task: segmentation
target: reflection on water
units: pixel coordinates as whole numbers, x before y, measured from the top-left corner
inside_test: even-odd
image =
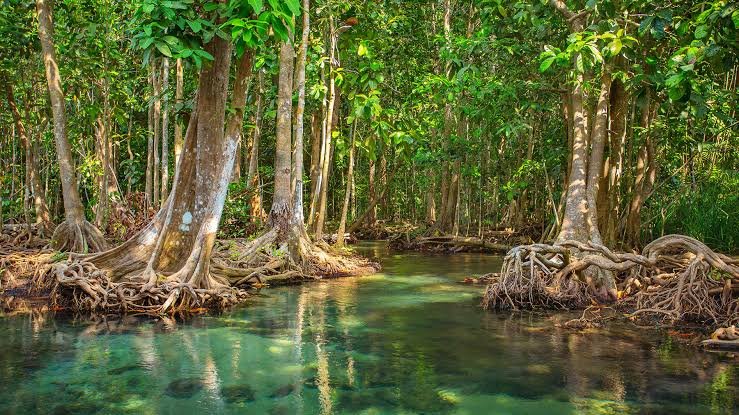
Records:
[[[195,318],[186,322],[130,317],[121,320],[53,318],[39,314],[0,319],[0,413],[139,413],[368,414],[731,414],[739,411],[739,367],[735,360],[698,352],[674,343],[660,333],[617,326],[587,336],[554,328],[554,317],[525,314],[495,314],[482,311],[478,305],[481,288],[457,284],[461,278],[498,268],[501,259],[482,255],[432,256],[388,253],[382,244],[365,244],[359,249],[382,260],[383,274],[307,285],[264,290],[242,307],[221,315]]]

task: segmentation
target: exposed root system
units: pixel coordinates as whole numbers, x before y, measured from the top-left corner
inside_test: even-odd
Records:
[[[26,285],[27,282],[37,280],[45,275],[50,269],[53,263],[65,257],[57,252],[47,249],[32,248],[19,249],[16,247],[0,247],[0,289],[5,289],[17,287],[19,285]],[[32,290],[37,287],[27,287],[28,290]]]
[[[326,244],[312,245],[309,240],[299,241],[299,256],[290,256],[285,246],[276,246],[277,232],[272,230],[253,240],[228,240],[217,243],[210,262],[204,265],[198,260],[173,273],[157,272],[148,267],[141,271],[133,272],[123,277],[116,277],[114,271],[100,266],[101,262],[94,256],[72,256],[69,260],[55,263],[40,279],[51,288],[52,306],[67,308],[77,311],[95,311],[159,313],[224,308],[242,301],[247,295],[245,288],[270,284],[282,284],[333,277],[364,274],[379,269],[377,265],[361,258],[335,254]]]
[[[532,309],[536,308],[565,309],[583,308],[603,298],[590,276],[604,272],[613,273],[619,284],[619,308],[628,312],[633,319],[672,324],[679,322],[698,322],[717,326],[739,323],[739,261],[714,252],[702,243],[692,238],[679,235],[668,235],[654,241],[645,247],[641,254],[629,253],[614,253],[602,245],[569,241],[556,245],[535,244],[516,247],[506,255],[499,279],[488,285],[482,306],[492,309]]]
[[[103,235],[96,227],[86,220],[75,221],[67,220],[58,225],[53,234],[50,245],[54,249],[60,251],[66,251],[79,253],[96,252],[101,252],[107,249],[107,244]]]

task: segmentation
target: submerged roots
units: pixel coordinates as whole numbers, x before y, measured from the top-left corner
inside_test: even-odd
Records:
[[[601,245],[592,243],[585,244],[569,241],[556,246],[540,244],[520,246],[513,249],[506,255],[500,277],[487,287],[483,303],[484,308],[499,309],[530,309],[537,308],[564,309],[583,308],[594,302],[602,301],[605,288],[590,276],[606,273],[613,275],[618,283],[619,308],[630,312],[633,319],[666,322],[692,321],[717,325],[729,325],[739,323],[739,261],[714,252],[702,243],[692,238],[679,235],[669,235],[658,239],[646,246],[641,254],[613,252]]]

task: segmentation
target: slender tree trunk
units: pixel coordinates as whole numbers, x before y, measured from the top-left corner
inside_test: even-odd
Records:
[[[317,192],[321,166],[320,162],[321,148],[321,122],[320,111],[316,110],[311,114],[311,152],[310,171],[311,189],[310,193],[311,197],[311,201],[309,213],[309,220],[312,224],[312,217],[315,212],[315,206],[316,198],[314,196]]]
[[[8,106],[13,117],[16,129],[23,145],[26,150],[26,166],[28,174],[28,182],[30,193],[33,198],[36,216],[36,222],[42,235],[51,230],[51,218],[44,190],[41,185],[36,147],[32,142],[26,130],[16,103],[11,83],[7,78],[3,78]]]
[[[149,70],[149,86],[152,92],[152,97],[149,101],[148,106],[147,135],[147,159],[145,185],[145,198],[148,206],[154,206],[153,193],[153,182],[154,154],[155,150],[154,145],[154,100],[153,96],[155,88],[154,87],[154,71],[153,66],[150,65]]]
[[[638,153],[637,158],[636,171],[632,193],[633,194],[629,208],[626,226],[626,240],[628,245],[632,247],[639,247],[641,236],[641,209],[645,199],[648,189],[644,189],[648,181],[650,161],[650,148],[653,148],[650,135],[651,121],[651,90],[647,90],[647,94],[641,116],[641,120],[642,134],[644,137],[643,143]]]
[[[336,82],[334,70],[336,69],[335,63],[337,59],[335,53],[339,36],[335,32],[334,17],[330,15],[329,20],[330,39],[329,46],[329,58],[330,64],[328,100],[328,107],[326,117],[326,132],[324,135],[325,156],[322,161],[320,194],[315,225],[315,236],[316,240],[321,240],[322,238],[325,219],[328,194],[328,184],[329,170],[331,163],[331,154],[330,156],[333,127],[333,121],[336,101]]]
[[[152,62],[153,74],[154,96],[155,97],[153,111],[153,128],[154,132],[153,139],[153,159],[152,174],[153,178],[152,197],[153,203],[155,207],[161,206],[160,199],[160,193],[161,187],[160,178],[160,146],[161,132],[160,128],[161,124],[161,106],[162,84],[162,77],[160,69],[155,62]]]
[[[179,110],[183,100],[183,92],[184,72],[182,59],[178,58],[176,61],[176,78],[175,101],[176,108],[178,109],[178,113],[175,119],[174,136],[174,151],[175,171],[178,168],[181,154],[184,143],[183,130],[183,123],[182,118],[179,114]]]
[[[295,122],[293,128],[294,150],[293,175],[292,179],[294,183],[292,187],[294,200],[293,215],[293,222],[294,226],[299,226],[304,230],[303,193],[303,178],[304,162],[303,158],[304,146],[304,126],[306,70],[307,52],[310,34],[310,0],[303,0],[302,9],[303,9],[302,36],[297,58],[297,66],[295,70],[295,79],[294,86],[297,91],[298,100],[295,110]],[[311,177],[313,173],[311,170]]]
[[[262,205],[261,192],[259,186],[260,180],[258,168],[259,149],[261,137],[261,133],[264,92],[264,72],[260,70],[257,76],[257,95],[255,107],[254,126],[247,178],[251,192],[250,205],[250,216],[255,221],[260,221],[264,220],[264,213]]]
[[[98,229],[86,221],[83,206],[80,200],[70,144],[67,137],[67,129],[64,96],[58,66],[56,62],[56,55],[53,38],[53,26],[50,7],[47,0],[36,0],[36,7],[39,26],[39,38],[41,44],[54,122],[54,135],[62,185],[65,213],[65,221],[56,229],[52,238],[52,245],[55,249],[82,252],[103,250],[106,244],[102,235]]]
[[[168,96],[169,84],[169,59],[165,57],[162,60],[162,105],[161,156],[161,190],[160,199],[162,203],[168,198],[169,173],[169,100]]]
[[[354,157],[355,151],[354,147],[357,124],[356,118],[353,124],[349,147],[349,153],[348,168],[346,180],[346,186],[339,225],[337,233],[337,237],[335,245],[338,247],[344,247],[344,238],[349,207],[351,191],[351,185],[353,181],[354,173]]]

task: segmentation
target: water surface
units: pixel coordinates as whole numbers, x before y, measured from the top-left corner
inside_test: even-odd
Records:
[[[588,334],[570,332],[554,327],[560,316],[484,312],[479,306],[482,287],[458,284],[463,277],[498,269],[500,257],[474,254],[443,256],[391,253],[380,243],[363,243],[358,249],[381,260],[384,272],[372,276],[263,290],[242,306],[223,314],[198,317],[185,322],[131,317],[123,319],[75,318],[39,314],[0,318],[0,414],[65,413],[197,414],[206,413],[297,414],[725,414],[739,413],[739,365],[732,358],[700,352],[675,342],[661,331],[639,329],[619,324]]]

